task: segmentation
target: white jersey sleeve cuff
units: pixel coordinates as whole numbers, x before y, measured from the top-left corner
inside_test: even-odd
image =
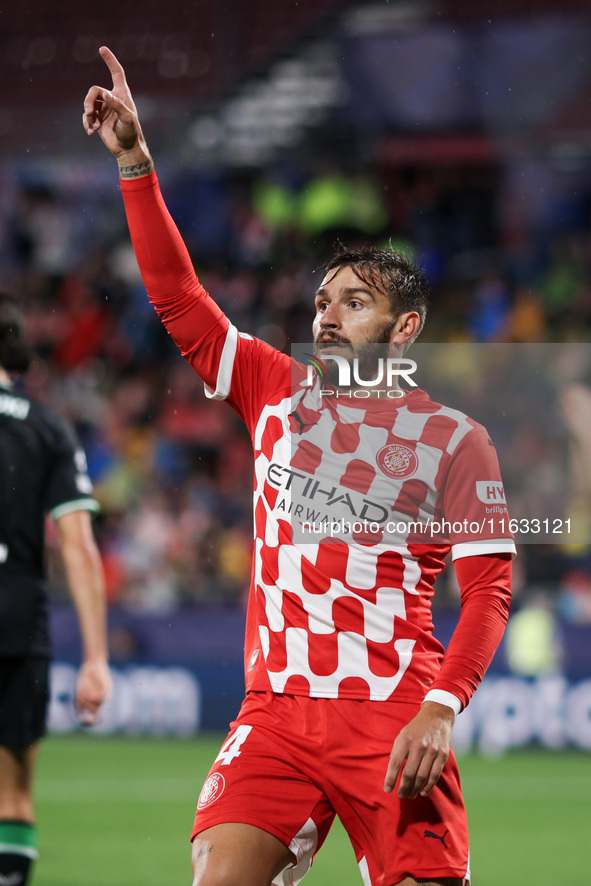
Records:
[[[504,539],[495,539],[484,541],[465,542],[452,545],[451,550],[453,561],[466,557],[481,555],[505,553],[510,553],[514,558],[516,555],[516,549],[515,542],[509,538]]]
[[[215,391],[206,385],[204,385],[205,394],[208,399],[225,400],[228,396],[230,392],[232,374],[237,347],[238,339],[238,332],[236,327],[230,323],[226,334],[226,338],[219,363]]]
[[[453,709],[456,715],[459,714],[462,709],[462,704],[460,700],[451,693],[443,690],[434,689],[429,691],[426,695],[423,701],[429,701],[444,705]]]
[[[87,498],[82,498],[63,503],[53,508],[50,512],[51,518],[55,521],[59,520],[62,516],[79,511],[100,512],[100,504],[93,498]]]

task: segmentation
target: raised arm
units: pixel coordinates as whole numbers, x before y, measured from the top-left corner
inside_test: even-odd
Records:
[[[98,132],[105,145],[117,159],[121,178],[132,179],[150,174],[154,169],[152,160],[139,121],[136,107],[126,80],[124,69],[115,56],[107,47],[103,46],[99,51],[109,70],[112,80],[111,90],[95,85],[90,88],[84,101],[83,125],[86,132],[90,135]]]
[[[112,89],[92,86],[84,101],[83,127],[89,135],[98,132],[103,142],[118,161],[121,189],[132,243],[149,299],[182,354],[204,381],[207,395],[219,399],[226,399],[245,419],[259,409],[265,396],[260,382],[259,359],[264,350],[266,367],[273,365],[284,356],[248,336],[242,337],[199,282],[189,253],[164,201],[123,68],[109,48],[101,47],[100,54],[108,67],[112,78]],[[282,368],[289,380],[290,366],[283,360]],[[234,372],[234,366],[240,364],[240,372]]]

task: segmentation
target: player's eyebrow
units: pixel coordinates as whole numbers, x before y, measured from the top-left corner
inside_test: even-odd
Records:
[[[370,297],[372,301],[376,301],[375,295],[368,287],[358,286],[351,287],[346,287],[343,289],[339,290],[339,295],[351,296],[358,294],[364,294]],[[324,296],[326,292],[326,288],[322,286],[315,292],[315,301]]]

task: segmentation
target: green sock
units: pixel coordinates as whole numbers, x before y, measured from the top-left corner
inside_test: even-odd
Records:
[[[27,822],[7,820],[1,820],[0,825],[0,883],[5,883],[11,886],[26,886],[32,863],[38,856],[37,847],[37,833],[35,825]]]

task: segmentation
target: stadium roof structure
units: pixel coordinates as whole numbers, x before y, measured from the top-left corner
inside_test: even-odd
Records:
[[[68,152],[80,143],[73,136],[75,123],[71,115],[81,108],[82,99],[89,85],[105,82],[105,69],[98,55],[99,45],[106,44],[118,55],[125,67],[135,95],[141,99],[154,132],[163,131],[199,107],[210,105],[231,94],[247,77],[263,71],[269,62],[335,13],[350,5],[350,0],[302,0],[283,2],[264,0],[166,0],[146,0],[139,15],[137,7],[127,0],[105,0],[99,6],[89,0],[80,0],[75,4],[51,0],[22,0],[18,3],[5,3],[0,10],[0,142],[4,154]]]
[[[436,0],[256,0],[167,0],[145,0],[140,16],[129,0],[106,0],[98,7],[89,0],[79,0],[75,5],[57,0],[23,0],[0,8],[0,146],[3,158],[42,159],[79,155],[81,100],[91,83],[108,83],[97,47],[109,45],[123,62],[153,149],[182,152],[185,162],[209,162],[212,158],[227,165],[263,165],[283,150],[294,151],[314,128],[330,129],[347,97],[339,39],[424,23],[457,22],[464,25],[475,22],[498,22],[519,16],[526,25],[537,16],[588,13],[587,0],[564,0],[557,10],[555,0]],[[591,131],[591,105],[586,94],[567,104],[553,122],[560,129],[576,128]]]

